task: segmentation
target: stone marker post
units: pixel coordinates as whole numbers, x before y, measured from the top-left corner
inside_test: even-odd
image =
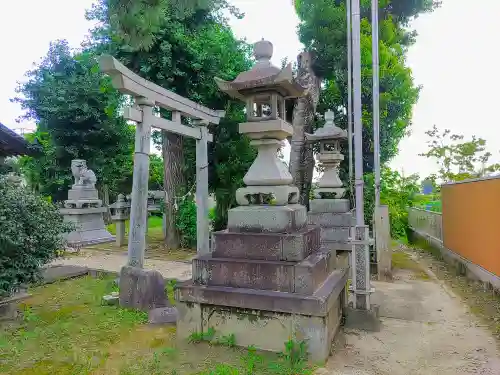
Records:
[[[375,236],[375,241],[377,253],[377,265],[378,279],[384,281],[392,280],[392,254],[390,230],[389,211],[387,205],[381,205],[375,208],[374,216]]]
[[[209,192],[208,187],[208,133],[207,122],[201,121],[198,124],[201,131],[201,139],[196,141],[196,167],[197,171],[196,178],[196,194],[197,216],[197,254],[202,255],[208,254],[210,250],[209,238],[208,203]]]

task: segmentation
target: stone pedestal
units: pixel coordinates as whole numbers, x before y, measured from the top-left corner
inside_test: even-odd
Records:
[[[108,210],[104,207],[95,207],[93,208],[65,208],[60,210],[61,214],[63,214],[66,221],[71,222],[75,224],[76,229],[66,235],[66,239],[69,245],[85,246],[115,241],[115,237],[106,230],[102,214]]]
[[[343,267],[348,266],[352,245],[349,240],[350,236],[350,228],[355,224],[353,215],[350,211],[350,204],[348,199],[315,199],[310,201],[310,210],[308,214],[308,223],[312,225],[319,225],[321,228],[321,242],[323,247],[332,251],[337,258],[339,267]]]
[[[324,361],[329,356],[331,343],[339,327],[345,302],[345,287],[347,280],[347,269],[335,269],[336,262],[332,252],[320,249],[320,230],[318,226],[306,225],[305,220],[295,223],[292,219],[287,226],[288,232],[246,231],[248,222],[254,222],[251,213],[246,216],[236,216],[241,222],[230,221],[228,230],[213,233],[214,247],[212,254],[195,257],[193,261],[193,279],[178,286],[176,293],[178,312],[178,336],[185,339],[193,332],[203,332],[213,327],[217,335],[235,335],[237,345],[244,346],[253,345],[260,349],[274,351],[283,351],[285,342],[291,338],[307,343],[310,358],[314,361]],[[254,206],[262,216],[274,217],[286,207]],[[302,205],[291,211],[306,211]],[[266,329],[266,334],[262,336],[262,329]]]
[[[94,172],[86,167],[86,160],[76,159],[71,161],[71,169],[76,182],[68,192],[68,199],[64,203],[64,207],[60,211],[66,221],[73,223],[76,229],[65,236],[69,246],[78,246],[78,247],[107,242],[112,242],[115,238],[106,230],[103,218],[103,213],[107,212],[106,208],[102,206],[102,201],[98,199],[98,193],[95,187],[96,179]]]

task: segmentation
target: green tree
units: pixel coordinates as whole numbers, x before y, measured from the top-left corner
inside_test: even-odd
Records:
[[[233,131],[236,126],[235,119],[241,119],[243,107],[233,102],[219,91],[214,81],[215,76],[229,80],[250,67],[249,45],[236,39],[223,16],[223,12],[228,10],[234,14],[238,11],[224,1],[207,1],[186,9],[180,13],[171,3],[157,2],[162,18],[158,20],[139,10],[148,2],[138,3],[135,12],[139,12],[139,18],[124,20],[114,8],[122,2],[108,2],[101,0],[88,14],[89,18],[100,21],[101,27],[94,30],[92,43],[96,47],[119,58],[125,65],[148,80],[208,107],[216,109],[226,109],[226,119],[219,125],[209,127],[215,138],[209,149],[210,190],[216,192],[219,217],[217,229],[224,225],[226,214],[222,212],[232,206],[234,198],[218,191],[227,183],[234,195],[234,187],[242,185],[241,179],[247,167],[247,158],[253,151],[246,138]],[[172,201],[166,203],[168,222],[173,224],[175,199],[193,188],[195,174],[194,141],[183,139],[174,134],[163,134],[154,138],[163,143],[163,157],[165,165],[165,188]],[[239,150],[239,154],[226,154],[225,149],[233,140],[237,145],[230,144]],[[167,237],[167,246],[176,247],[179,237],[174,235]],[[226,175],[225,170],[233,170],[233,177]],[[170,232],[175,229],[175,225],[168,225]],[[123,29],[124,21],[127,25],[125,34]],[[224,138],[231,133],[231,139]],[[218,165],[213,165],[215,159]]]
[[[422,13],[432,11],[439,3],[432,0],[402,0],[398,1],[380,0],[380,26],[379,30],[380,68],[380,129],[381,163],[388,161],[397,153],[399,141],[407,134],[411,122],[412,108],[418,99],[419,88],[415,86],[410,69],[405,64],[405,55],[409,46],[415,42],[416,32],[407,29],[410,20]],[[315,73],[325,80],[318,110],[321,114],[328,108],[335,110],[338,125],[346,129],[347,121],[346,112],[347,106],[347,26],[345,0],[296,0],[295,4],[300,23],[298,31],[299,37],[309,51],[315,55],[314,68]],[[363,143],[364,169],[369,173],[373,167],[372,86],[371,26],[370,21],[370,0],[361,0],[361,60]],[[349,162],[347,157],[344,166]]]
[[[486,140],[472,136],[472,140],[464,141],[464,135],[454,134],[448,129],[440,131],[435,124],[432,129],[425,132],[429,137],[427,144],[428,148],[426,152],[420,154],[420,156],[434,159],[440,167],[438,174],[440,179],[444,182],[453,181],[459,181],[472,178],[482,177],[489,173],[499,171],[500,169],[500,164],[496,163],[490,164],[489,160],[492,154],[486,150]]]
[[[12,100],[19,102],[26,113],[22,118],[36,121],[37,129],[33,136],[37,138],[43,147],[44,153],[38,157],[24,157],[22,163],[29,180],[41,193],[51,196],[56,201],[65,199],[68,187],[72,180],[70,168],[71,160],[77,158],[86,159],[89,167],[95,171],[101,188],[105,186],[113,190],[124,180],[132,165],[133,129],[119,115],[123,97],[112,87],[109,79],[100,73],[95,55],[91,50],[73,54],[66,41],[56,41],[50,45],[48,53],[37,66],[26,74],[28,80],[19,86],[17,92],[21,95]]]
[[[163,164],[163,159],[158,156],[152,153],[150,156],[149,180],[148,189],[151,190],[163,190],[164,171]]]
[[[419,177],[416,173],[407,177],[394,170],[384,167],[381,171],[381,185],[380,196],[381,204],[389,206],[391,237],[395,239],[406,239],[408,224],[408,207],[414,206],[414,199],[420,190]],[[365,197],[364,208],[367,221],[372,222],[373,218],[374,202],[374,176],[372,172],[365,174]]]

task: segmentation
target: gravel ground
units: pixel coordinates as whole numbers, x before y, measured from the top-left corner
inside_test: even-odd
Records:
[[[460,298],[449,289],[437,281],[431,272],[428,282],[414,278],[415,273],[407,270],[396,270],[394,282],[373,282],[376,291],[372,301],[380,306],[382,328],[380,332],[374,333],[363,332],[354,330],[346,331],[329,361],[325,369],[321,369],[317,374],[346,375],[462,375],[468,374],[500,375],[500,354],[495,339],[491,334],[468,309]]]
[[[58,259],[51,263],[53,265],[71,265],[115,272],[120,272],[122,266],[126,264],[127,260],[127,256],[125,253],[117,254],[110,254],[95,252],[89,252],[87,253],[82,253],[81,255]],[[158,270],[166,279],[175,278],[179,280],[186,280],[191,278],[191,264],[184,262],[157,260],[159,259],[145,259],[145,268]]]

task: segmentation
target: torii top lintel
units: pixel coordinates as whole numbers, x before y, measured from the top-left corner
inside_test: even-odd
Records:
[[[224,117],[225,111],[215,111],[194,102],[143,78],[136,74],[126,67],[113,57],[109,55],[102,55],[99,59],[99,64],[101,72],[108,74],[112,79],[113,86],[122,93],[131,95],[135,97],[143,97],[148,99],[154,101],[156,105],[168,110],[177,111],[188,117],[195,119],[203,120],[213,124],[219,124],[220,118]]]

